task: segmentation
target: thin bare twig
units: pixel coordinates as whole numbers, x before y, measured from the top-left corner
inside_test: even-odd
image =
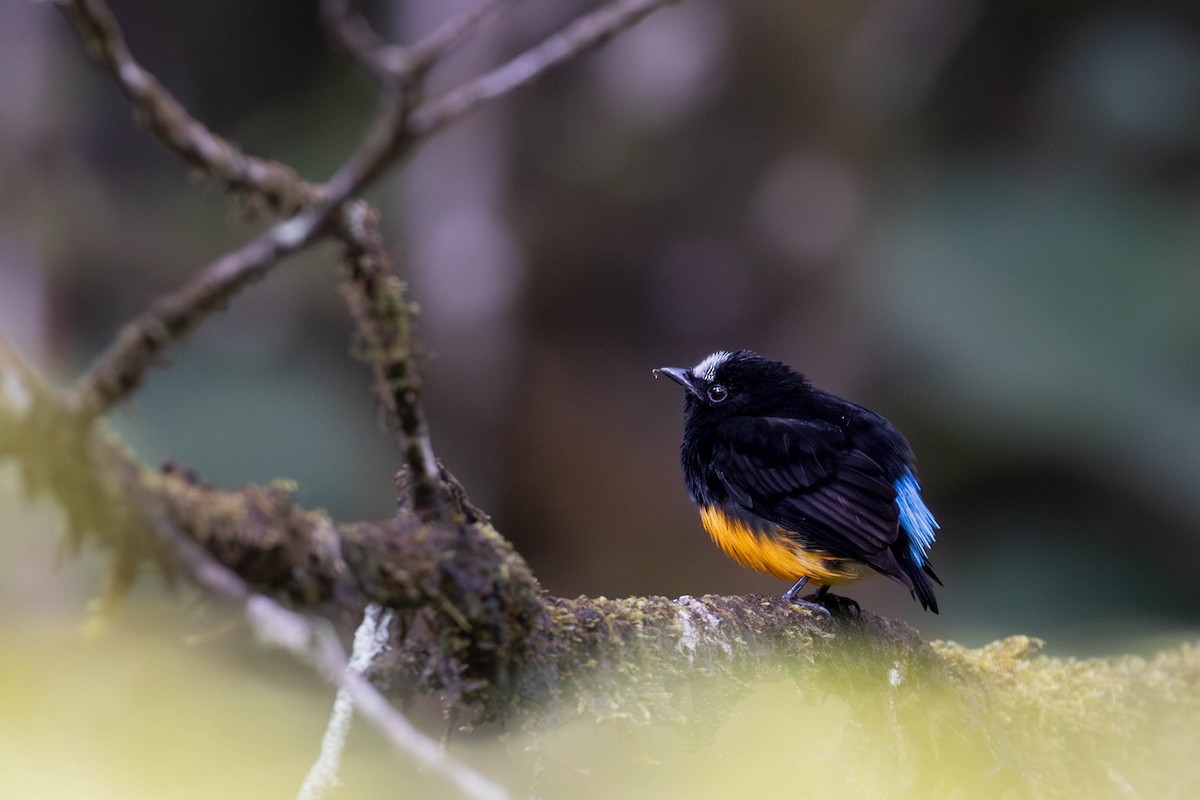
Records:
[[[533,81],[547,71],[605,43],[613,36],[629,28],[654,11],[679,0],[616,0],[578,18],[559,31],[500,66],[414,109],[409,122],[410,135],[417,139],[428,137],[461,118],[481,105]]]
[[[391,73],[399,77],[407,75],[421,76],[451,52],[477,29],[479,25],[501,7],[512,0],[486,0],[477,7],[446,20],[413,44],[392,52],[385,63]]]
[[[404,46],[387,42],[373,30],[365,18],[351,10],[348,0],[322,0],[322,13],[332,37],[337,43],[353,55],[379,80],[385,84],[402,83],[420,80],[427,72],[463,41],[489,16],[501,6],[512,0],[488,0],[477,7],[448,19],[412,45]]]
[[[233,572],[215,560],[206,550],[183,534],[164,513],[152,526],[161,545],[171,553],[171,561],[184,570],[187,576],[208,593],[240,605],[249,624],[262,641],[290,652],[350,695],[356,709],[378,729],[397,750],[413,759],[422,766],[447,778],[466,796],[480,800],[502,800],[509,796],[504,789],[448,754],[438,743],[423,734],[368,681],[350,668],[343,648],[335,632],[328,624],[289,610],[264,595],[255,592]]]
[[[386,83],[392,79],[386,64],[388,51],[399,46],[387,42],[377,33],[363,16],[352,11],[348,0],[322,0],[320,4],[321,15],[330,38],[339,46],[355,57],[367,71],[377,79]]]
[[[262,278],[283,257],[305,247],[322,235],[346,202],[374,177],[403,139],[404,96],[390,97],[375,127],[360,150],[336,174],[316,202],[289,219],[280,222],[241,247],[218,258],[185,286],[155,303],[152,309],[124,328],[117,339],[80,380],[78,407],[83,414],[97,416],[132,393],[169,343],[182,338],[250,283]],[[374,218],[360,211],[357,218],[358,227],[345,233],[351,244],[370,233],[367,221]],[[399,302],[388,304],[387,314],[406,316],[407,305]],[[428,437],[419,408],[415,413],[421,424],[412,426],[412,434]],[[386,396],[391,403],[412,401],[415,397],[390,393]],[[438,474],[431,456],[428,468],[422,463],[421,474]],[[377,253],[381,249],[374,243],[354,245]],[[422,454],[430,448],[424,440],[417,445]],[[392,326],[407,333],[407,326]]]
[[[72,0],[62,6],[95,58],[113,74],[120,88],[130,99],[139,117],[170,147],[206,174],[223,182],[231,190],[260,197],[277,213],[286,216],[315,201],[320,193],[320,188],[304,181],[289,167],[279,162],[247,155],[237,146],[198,123],[158,80],[138,63],[131,54],[115,16],[102,0]]]
[[[331,195],[288,220],[280,222],[242,246],[221,256],[181,289],[157,301],[152,309],[124,327],[118,337],[80,380],[77,408],[84,415],[97,416],[129,395],[140,383],[145,373],[157,360],[168,344],[185,336],[212,312],[222,307],[245,286],[259,279],[284,256],[303,248],[320,235],[334,212],[358,186],[346,183],[342,188],[347,194]]]

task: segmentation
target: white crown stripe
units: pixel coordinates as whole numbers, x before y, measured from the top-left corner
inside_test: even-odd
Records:
[[[728,351],[718,351],[708,356],[692,368],[693,375],[707,381],[711,381],[720,365],[724,363],[732,354]]]

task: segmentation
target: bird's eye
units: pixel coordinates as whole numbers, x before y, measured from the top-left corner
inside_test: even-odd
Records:
[[[718,384],[714,384],[708,388],[707,394],[709,399],[714,403],[718,403],[724,400],[728,395],[726,388]]]

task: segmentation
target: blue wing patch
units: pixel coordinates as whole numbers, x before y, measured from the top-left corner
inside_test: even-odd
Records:
[[[906,468],[903,475],[895,481],[893,485],[897,493],[896,501],[901,524],[910,537],[910,552],[917,566],[925,566],[927,553],[935,540],[935,531],[940,527],[921,497],[919,484],[910,469]]]

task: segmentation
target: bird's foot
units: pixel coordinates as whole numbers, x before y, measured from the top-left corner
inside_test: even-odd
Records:
[[[826,618],[831,618],[831,612],[819,601],[815,602],[808,599],[790,598],[785,594],[782,599],[790,604],[807,610],[814,615]],[[811,595],[808,597],[816,597],[816,595]]]
[[[826,586],[817,592],[806,597],[804,601],[796,601],[806,603],[811,602],[819,605],[829,614],[833,616],[855,619],[861,615],[861,605],[852,598],[832,594]]]

